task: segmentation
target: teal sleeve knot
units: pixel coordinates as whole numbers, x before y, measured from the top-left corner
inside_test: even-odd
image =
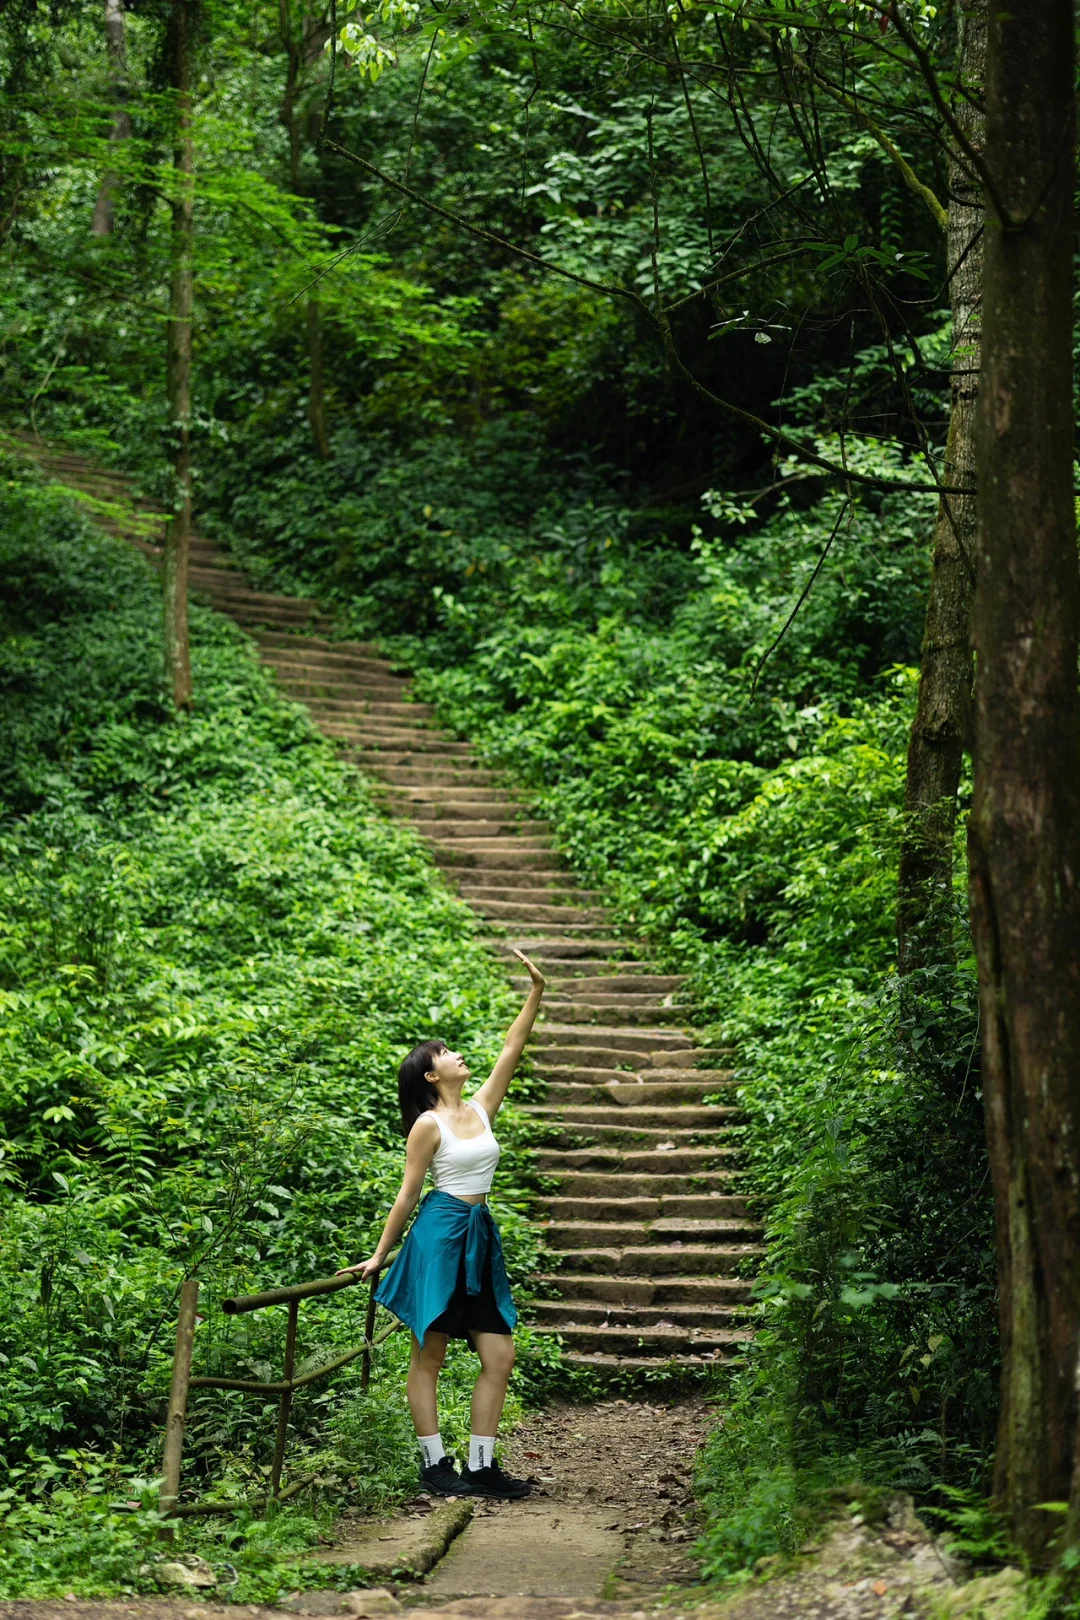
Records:
[[[517,1312],[512,1299],[498,1227],[486,1204],[472,1205],[447,1193],[435,1190],[425,1197],[395,1262],[377,1289],[375,1298],[409,1327],[422,1345],[428,1326],[446,1310],[455,1291],[463,1258],[467,1294],[480,1294],[485,1267],[490,1260],[493,1293],[501,1315],[511,1331],[517,1323]]]

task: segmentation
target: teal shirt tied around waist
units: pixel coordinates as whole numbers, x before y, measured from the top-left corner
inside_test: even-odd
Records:
[[[398,1256],[378,1288],[374,1297],[410,1328],[422,1346],[428,1328],[447,1308],[456,1289],[463,1255],[467,1294],[479,1295],[486,1263],[490,1257],[492,1287],[498,1308],[510,1331],[516,1326],[517,1312],[511,1296],[498,1227],[486,1204],[472,1204],[445,1192],[433,1189],[425,1197]]]

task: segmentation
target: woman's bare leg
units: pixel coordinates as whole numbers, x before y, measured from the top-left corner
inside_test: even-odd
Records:
[[[471,1430],[474,1435],[493,1436],[497,1434],[506,1396],[508,1383],[515,1361],[515,1349],[512,1337],[508,1335],[481,1332],[471,1335],[481,1362],[481,1371],[474,1389],[471,1406]]]
[[[407,1377],[407,1397],[417,1435],[432,1435],[437,1433],[439,1428],[437,1405],[437,1382],[446,1354],[448,1339],[446,1335],[428,1332],[424,1346],[413,1335],[411,1360]]]

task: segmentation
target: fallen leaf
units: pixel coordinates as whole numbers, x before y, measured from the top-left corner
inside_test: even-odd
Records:
[[[879,1580],[873,1583],[872,1591],[880,1598],[888,1593],[888,1587],[885,1581]]]

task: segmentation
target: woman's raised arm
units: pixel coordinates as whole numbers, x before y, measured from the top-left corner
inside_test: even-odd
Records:
[[[507,1033],[502,1051],[488,1079],[477,1093],[475,1099],[484,1109],[490,1119],[494,1118],[504,1099],[539,1010],[546,981],[532,962],[520,951],[515,948],[514,953],[526,968],[531,982],[529,994],[523,1007]]]

